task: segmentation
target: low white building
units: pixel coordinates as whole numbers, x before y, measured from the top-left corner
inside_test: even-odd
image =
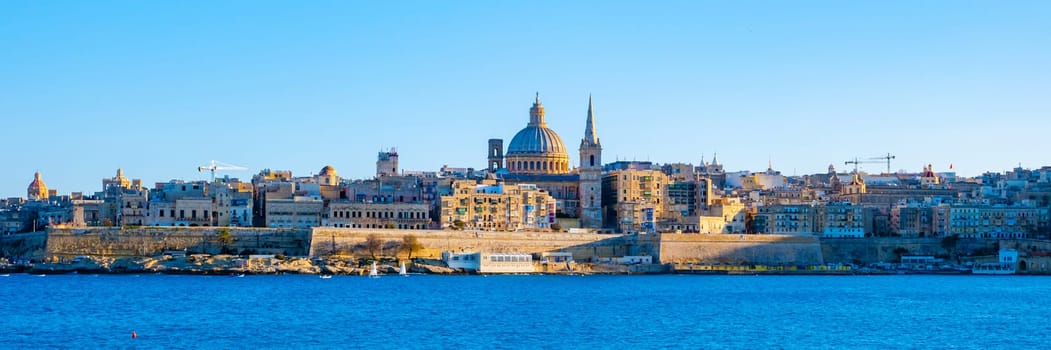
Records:
[[[652,264],[652,256],[622,256],[624,257],[613,258],[613,262],[619,264],[629,265],[642,264]]]
[[[442,253],[443,259],[450,268],[480,273],[531,273],[536,272],[533,262],[531,254],[521,254],[515,253],[505,254],[473,252],[463,253],[458,253],[447,251]]]

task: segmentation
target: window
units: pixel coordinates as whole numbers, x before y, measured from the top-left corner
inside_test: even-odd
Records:
[[[590,160],[590,166],[595,166],[595,157],[593,154],[589,156]]]

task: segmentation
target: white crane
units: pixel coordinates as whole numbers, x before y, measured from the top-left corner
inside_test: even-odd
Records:
[[[218,170],[226,171],[227,170],[239,171],[242,170],[248,170],[247,168],[239,166],[228,164],[213,160],[211,160],[208,165],[198,166],[198,171],[202,172],[206,170],[210,171],[212,183],[215,181],[215,172]]]

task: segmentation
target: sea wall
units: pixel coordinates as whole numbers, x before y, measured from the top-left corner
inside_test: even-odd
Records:
[[[925,255],[958,256],[995,254],[995,248],[1002,246],[1027,251],[1050,251],[1051,242],[1028,240],[959,239],[951,250],[944,248],[942,238],[845,238],[836,239],[772,235],[647,234],[629,235],[524,232],[358,229],[320,227],[306,230],[251,228],[169,228],[63,228],[41,232],[0,236],[0,256],[40,260],[47,258],[68,259],[81,255],[111,257],[154,256],[165,250],[186,250],[192,253],[218,254],[222,252],[321,257],[337,254],[363,255],[365,238],[374,233],[385,244],[381,256],[400,255],[396,246],[408,235],[415,235],[424,248],[413,255],[423,258],[439,258],[443,250],[518,253],[572,252],[575,260],[583,262],[632,255],[651,255],[660,263],[762,265],[816,265],[824,263],[847,263],[898,262],[900,253]],[[230,234],[228,240],[221,238],[224,231]]]
[[[200,227],[188,228],[85,228],[53,229],[49,231],[45,249],[48,258],[71,258],[79,255],[118,257],[158,255],[165,250],[185,250],[192,253],[217,254],[223,252],[241,253],[246,251],[256,254],[282,254],[296,256],[306,256],[310,243],[310,232],[306,230],[278,229]],[[229,232],[229,241],[224,242],[222,232]]]
[[[821,245],[815,238],[777,235],[698,234],[660,234],[660,259],[662,263],[726,264],[743,265],[819,265],[823,263]]]
[[[44,258],[46,253],[47,232],[42,231],[38,232],[4,235],[0,235],[0,257],[5,257],[25,259],[40,260]]]
[[[941,256],[958,255],[966,255],[976,252],[990,252],[994,253],[999,241],[992,239],[958,239],[954,245],[950,244],[951,250],[943,247],[943,238],[911,238],[889,237],[869,237],[867,238],[824,238],[820,240],[822,252],[826,262],[835,263],[847,263],[866,264],[878,262],[889,262],[896,263],[900,261],[900,254]]]
[[[652,238],[638,238],[632,235],[520,232],[463,231],[437,230],[401,230],[335,228],[321,227],[313,229],[309,256],[324,256],[343,253],[362,252],[366,238],[373,233],[389,248],[378,255],[394,255],[391,251],[397,242],[402,242],[405,236],[410,235],[416,236],[425,249],[413,254],[423,258],[439,258],[442,251],[478,251],[494,253],[523,253],[566,252],[573,253],[574,259],[580,261],[587,261],[593,258],[607,258],[628,255],[656,255],[658,246]]]

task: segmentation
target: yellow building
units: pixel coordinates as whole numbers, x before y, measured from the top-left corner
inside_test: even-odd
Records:
[[[529,184],[507,184],[490,179],[479,182],[471,180],[458,180],[452,183],[452,195],[441,196],[440,221],[442,228],[458,228],[506,231],[529,230],[549,230],[555,221],[556,201],[547,192]]]
[[[607,227],[615,227],[622,232],[652,231],[656,229],[655,222],[663,219],[668,206],[665,200],[667,186],[669,182],[669,177],[660,170],[652,169],[647,170],[628,169],[611,171],[603,176],[602,187],[602,204],[604,208]]]
[[[348,228],[374,228],[397,229],[427,229],[430,222],[429,212],[429,205],[425,203],[375,203],[344,201],[331,201],[326,210],[326,216],[323,220],[323,226]]]
[[[321,219],[324,208],[324,204],[323,200],[306,197],[295,197],[291,199],[266,199],[266,214],[265,218],[267,227],[276,228],[308,228],[321,226]]]

